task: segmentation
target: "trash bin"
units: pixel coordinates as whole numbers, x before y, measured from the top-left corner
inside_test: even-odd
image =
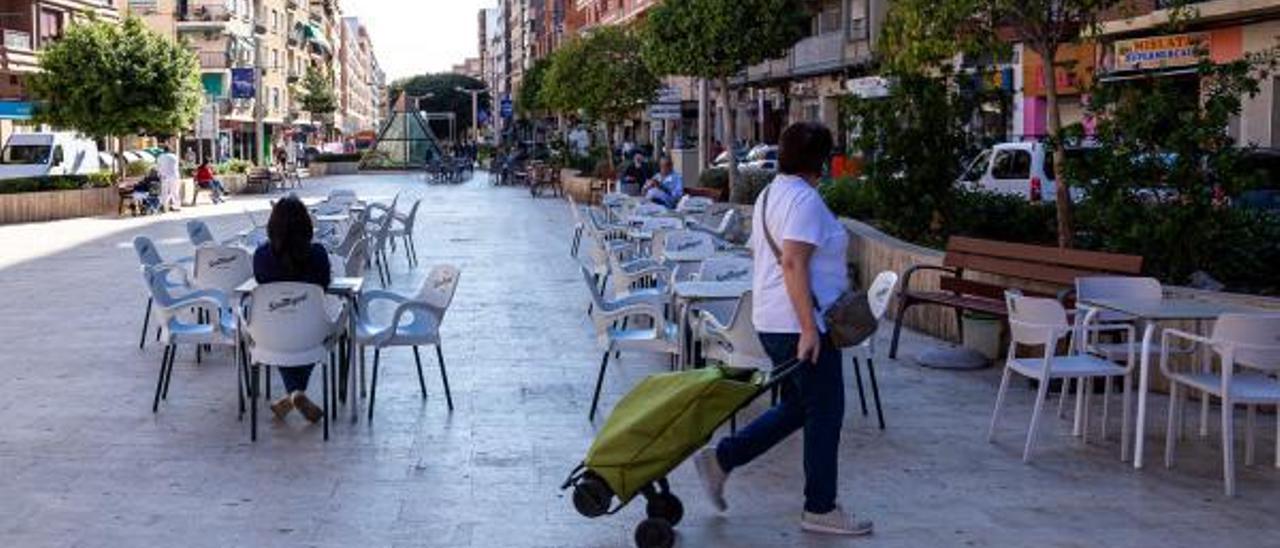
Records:
[[[1002,321],[999,317],[987,314],[972,312],[966,312],[962,314],[963,334],[962,346],[978,352],[990,360],[996,360],[1000,354]]]

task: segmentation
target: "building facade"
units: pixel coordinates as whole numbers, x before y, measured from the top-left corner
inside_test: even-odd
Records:
[[[16,130],[29,128],[32,110],[32,103],[26,83],[27,76],[39,70],[38,53],[46,46],[59,38],[70,24],[78,19],[94,16],[104,20],[118,21],[124,0],[0,0],[0,84],[0,143]]]
[[[341,73],[339,95],[342,134],[350,136],[376,130],[380,127],[377,66],[376,57],[368,30],[356,17],[344,17],[341,28]]]

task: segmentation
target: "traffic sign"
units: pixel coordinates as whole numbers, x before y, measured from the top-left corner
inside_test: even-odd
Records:
[[[509,118],[513,116],[514,112],[514,108],[513,103],[510,97],[504,97],[501,102],[500,106],[500,110],[502,117]]]

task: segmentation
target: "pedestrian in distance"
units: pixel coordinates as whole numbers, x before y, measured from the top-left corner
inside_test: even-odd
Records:
[[[160,178],[161,194],[161,207],[173,211],[179,211],[181,207],[181,183],[180,160],[167,144],[161,147],[162,151],[156,162],[156,169]]]

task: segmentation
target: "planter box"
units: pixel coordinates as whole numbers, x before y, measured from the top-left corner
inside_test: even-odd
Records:
[[[0,224],[42,222],[83,217],[97,216],[116,213],[119,205],[119,194],[115,187],[80,190],[39,192],[0,195]]]
[[[340,175],[353,175],[359,173],[359,162],[336,162],[332,163],[326,162],[312,162],[309,166],[310,175],[316,177]]]

